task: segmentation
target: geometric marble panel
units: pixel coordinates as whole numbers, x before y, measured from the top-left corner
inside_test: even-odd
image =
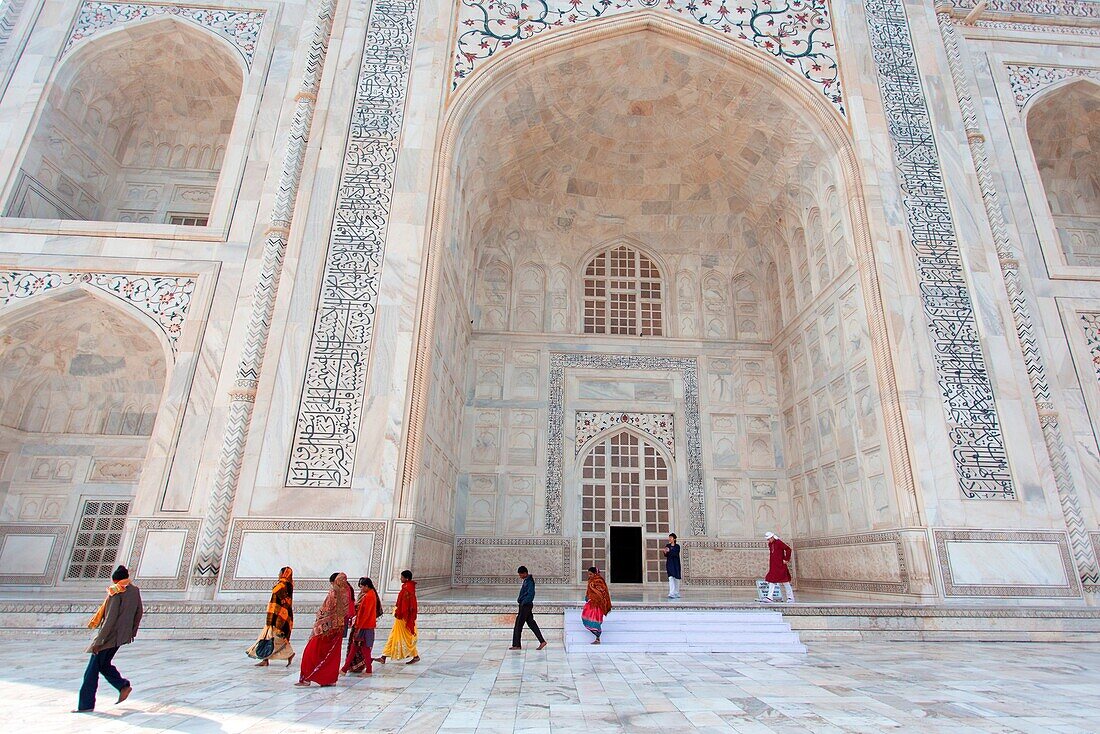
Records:
[[[943,577],[945,595],[950,596],[975,597],[1041,597],[1060,598],[1081,596],[1081,588],[1071,556],[1066,532],[1048,531],[1002,531],[934,530],[933,535],[937,560]]]

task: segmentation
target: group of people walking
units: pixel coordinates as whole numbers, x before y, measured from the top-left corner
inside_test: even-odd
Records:
[[[416,627],[417,603],[412,572],[407,570],[401,573],[401,588],[394,611],[394,623],[381,657],[373,657],[377,623],[384,613],[379,593],[370,577],[361,577],[358,582],[358,597],[353,591],[344,572],[330,575],[330,588],[316,615],[310,637],[302,654],[298,686],[306,687],[314,683],[324,687],[335,684],[341,674],[372,675],[374,662],[385,664],[388,659],[408,659],[407,665],[418,662]],[[296,654],[289,643],[293,627],[293,570],[284,566],[273,589],[268,605],[266,623],[257,640],[246,653],[259,661],[257,667],[269,666],[271,660],[286,660],[288,668]],[[347,638],[346,654],[342,643]]]
[[[311,635],[302,654],[298,686],[332,686],[342,674],[372,675],[374,663],[384,664],[389,660],[407,660],[407,664],[418,663],[416,584],[409,569],[400,573],[400,589],[393,612],[393,625],[380,657],[372,657],[378,620],[385,614],[379,593],[370,577],[359,577],[357,597],[343,572],[330,575],[330,588],[315,617]],[[100,675],[119,691],[118,704],[127,699],[133,690],[130,681],[122,677],[112,661],[118,650],[135,639],[143,612],[139,588],[131,582],[126,566],[116,567],[106,597],[87,625],[98,632],[87,652],[91,653],[79,695],[77,713],[93,712]],[[290,640],[294,625],[293,599],[294,585],[292,568],[283,566],[270,595],[263,631],[247,652],[260,668],[285,659],[288,668],[296,656]],[[581,617],[583,626],[592,633],[594,646],[601,642],[604,620],[613,608],[607,582],[596,566],[587,569],[587,584]],[[794,602],[790,572],[791,548],[774,533],[768,531],[769,569],[765,579],[769,591],[761,601],[770,603],[777,588],[782,585],[786,602]],[[521,635],[525,624],[535,634],[540,651],[548,645],[533,615],[535,580],[524,565],[516,569],[521,582],[511,650],[521,650]],[[681,564],[677,536],[671,533],[663,550],[671,600],[680,598]]]

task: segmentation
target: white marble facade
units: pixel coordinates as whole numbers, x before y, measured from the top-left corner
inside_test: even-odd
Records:
[[[94,597],[111,563],[130,562],[145,589],[166,598],[225,599],[261,597],[282,564],[295,567],[303,590],[324,589],[330,568],[390,580],[410,566],[425,589],[509,583],[522,562],[545,584],[576,585],[584,566],[641,563],[643,583],[661,582],[658,546],[670,530],[684,541],[685,586],[748,587],[762,572],[766,529],[793,541],[800,588],[842,596],[922,602],[1097,603],[1100,566],[1100,8],[1084,0],[953,0],[721,4],[713,13],[679,0],[582,5],[550,0],[519,8],[493,0],[119,2],[3,0],[0,20],[0,594]],[[611,546],[610,527],[639,527],[636,545]]]

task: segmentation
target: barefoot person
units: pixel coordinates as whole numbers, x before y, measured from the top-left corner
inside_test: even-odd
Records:
[[[270,660],[286,660],[288,668],[296,655],[289,642],[293,626],[292,598],[293,594],[293,573],[291,567],[283,567],[280,571],[279,579],[274,586],[267,608],[265,626],[257,640],[247,652],[248,656],[260,660],[256,667],[267,667]]]
[[[336,683],[339,676],[341,652],[348,610],[350,588],[345,573],[337,573],[333,581],[329,592],[317,613],[311,636],[303,652],[299,681],[295,685],[305,687],[315,682],[322,686],[330,686]]]
[[[119,648],[133,641],[136,636],[143,613],[143,608],[139,588],[131,583],[127,567],[119,565],[111,576],[113,583],[107,588],[107,596],[87,625],[91,629],[99,630],[88,651],[91,655],[79,694],[77,713],[94,711],[99,677],[101,675],[120,692],[116,704],[125,701],[132,691],[131,682],[122,677],[112,661]]]
[[[782,584],[785,594],[785,602],[790,603],[795,601],[791,584],[792,579],[789,566],[793,550],[786,544],[773,532],[768,532],[764,535],[768,542],[769,554],[769,569],[765,579],[769,584],[768,591],[764,601],[770,604],[777,586]]]
[[[520,566],[517,571],[522,583],[518,599],[519,608],[514,625],[512,646],[509,650],[520,650],[522,630],[525,623],[532,631],[540,643],[537,649],[544,649],[547,644],[533,616],[533,603],[535,595],[535,582],[525,566]]]
[[[662,550],[665,559],[669,585],[668,599],[680,599],[681,566],[680,557],[680,552],[681,548],[678,544],[676,535],[673,533],[669,534],[669,541]]]
[[[382,614],[382,606],[372,580],[368,577],[360,577],[358,584],[360,592],[352,631],[349,637],[347,657],[341,673],[355,672],[364,675],[372,675],[372,654],[378,617]]]
[[[596,638],[591,644],[598,645],[602,634],[602,624],[605,617],[611,610],[612,606],[608,586],[596,567],[595,566],[588,568],[588,583],[585,598],[586,603],[582,611],[582,623]]]
[[[394,613],[394,623],[382,655],[377,661],[383,664],[391,657],[397,659],[412,658],[405,664],[413,664],[420,661],[417,648],[416,620],[417,614],[417,602],[415,594],[415,583],[412,579],[412,571],[406,570],[401,572],[401,587]]]

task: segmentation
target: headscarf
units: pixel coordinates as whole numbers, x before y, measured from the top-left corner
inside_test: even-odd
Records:
[[[130,578],[126,578],[111,584],[107,589],[107,596],[87,624],[88,629],[94,629],[99,627],[104,621],[106,610],[106,606],[110,598],[120,593],[124,592],[131,582]]]
[[[313,636],[324,636],[336,631],[343,631],[348,617],[349,600],[352,594],[346,574],[340,572],[333,582],[328,594],[318,611],[313,629]]]
[[[591,573],[588,582],[586,593],[587,600],[599,608],[604,615],[608,614],[612,608],[609,589],[604,579],[598,572]]]
[[[293,573],[291,567],[284,567],[280,573],[280,577],[274,586],[267,609],[267,619],[266,624],[274,629],[275,633],[282,637],[289,639],[293,626],[293,611],[292,606],[293,584]]]

